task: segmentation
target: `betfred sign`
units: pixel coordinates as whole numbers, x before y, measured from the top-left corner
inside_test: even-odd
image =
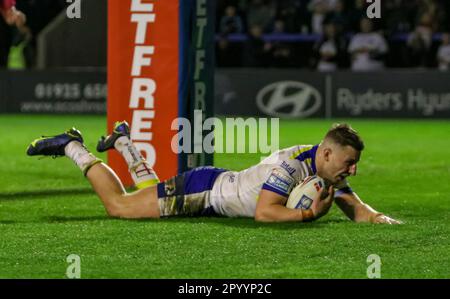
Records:
[[[177,119],[186,118],[193,121],[194,111],[201,110],[204,117],[211,117],[213,113],[214,59],[214,1],[199,0],[108,0],[108,131],[111,132],[115,121],[127,120],[131,127],[131,139],[157,173],[159,178],[163,180],[190,168],[212,163],[212,155],[204,152],[187,155],[171,150],[172,139],[180,129],[177,125]],[[132,183],[126,164],[117,153],[110,152],[107,160],[127,186]],[[192,134],[204,135],[209,132],[198,131]]]
[[[171,140],[173,133],[171,126],[172,121],[178,117],[178,108],[179,38],[179,1],[174,0],[156,1],[132,0],[108,0],[108,80],[108,132],[111,132],[115,121],[126,120],[131,124],[131,139],[156,171],[161,179],[165,179],[177,173],[177,155],[171,149]],[[127,186],[131,183],[126,164],[117,153],[110,151],[108,155],[109,164],[113,167]]]

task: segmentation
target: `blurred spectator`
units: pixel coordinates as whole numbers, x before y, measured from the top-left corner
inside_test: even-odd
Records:
[[[366,12],[366,1],[364,0],[355,0],[354,5],[349,11],[348,15],[349,27],[349,31],[352,32],[358,32],[360,28],[360,20],[367,17]]]
[[[444,10],[445,14],[443,21],[444,25],[442,27],[442,31],[445,32],[450,32],[450,1],[446,0],[441,0],[442,10],[443,12]]]
[[[330,11],[335,10],[338,4],[338,1],[340,0],[325,0],[326,6],[327,6],[327,10]]]
[[[227,6],[225,10],[225,15],[221,17],[220,26],[220,33],[224,34],[237,33],[242,33],[243,31],[243,23],[241,18],[236,12],[236,8],[233,6]]]
[[[439,48],[437,54],[437,58],[438,62],[439,70],[443,71],[447,71],[450,70],[450,35],[449,33],[445,33],[443,34],[442,35],[442,43]]]
[[[241,66],[242,61],[241,56],[242,50],[240,44],[236,43],[230,43],[227,39],[225,35],[221,35],[216,45],[216,53],[215,55],[216,59],[216,63],[218,67],[236,67]]]
[[[270,56],[270,67],[293,67],[292,60],[292,47],[290,43],[279,41],[275,41],[266,45],[266,49],[271,49]],[[285,24],[283,20],[279,19],[275,21],[274,26],[272,33],[275,34],[286,34]]]
[[[393,34],[403,32],[407,32],[411,31],[413,22],[412,12],[409,6],[405,5],[403,0],[387,0],[385,3],[384,17],[383,17],[385,29],[386,33]]]
[[[346,42],[344,38],[337,31],[336,25],[333,23],[325,23],[324,26],[324,34],[318,42],[314,46],[314,51],[316,62],[316,67],[318,71],[335,71],[340,67],[344,67],[346,64]]]
[[[250,4],[247,11],[247,20],[248,28],[251,28],[255,26],[259,26],[264,32],[268,31],[272,25],[275,17],[276,12],[276,8],[275,3],[271,1],[255,0],[251,0]]]
[[[60,13],[62,9],[66,7],[67,3],[65,0],[17,0],[17,7],[27,15],[27,24],[31,32],[31,40],[26,45],[24,49],[24,55],[27,67],[32,69],[36,64],[36,53],[37,43],[36,38],[43,29]]]
[[[18,28],[23,28],[26,22],[26,16],[19,10],[17,10],[15,6],[16,2],[15,0],[0,0],[0,13],[7,24],[11,26],[15,26]]]
[[[2,15],[1,17],[0,15],[0,68],[6,68],[9,54],[9,52],[12,42],[12,29],[6,22]],[[1,4],[1,0],[0,1],[0,6]]]
[[[322,34],[323,32],[323,23],[325,19],[325,17],[328,12],[328,4],[326,0],[311,0],[309,7],[310,12],[311,10],[310,28],[310,32],[316,34]]]
[[[417,14],[416,12],[417,18],[417,23],[421,23],[425,14],[429,19],[429,25],[433,31],[437,31],[442,30],[445,26],[445,20],[446,14],[444,8],[444,6],[440,4],[437,0],[419,0],[418,3]]]
[[[306,0],[309,1],[311,5],[314,5],[319,2],[323,5],[324,5],[324,7],[327,12],[330,11],[334,10],[336,7],[338,0]]]
[[[243,67],[264,67],[268,66],[268,56],[271,49],[271,45],[265,42],[262,37],[263,31],[261,27],[254,24],[250,29],[250,33],[248,38],[244,45],[243,54]]]
[[[296,33],[300,32],[301,24],[302,20],[302,16],[299,15],[299,11],[301,11],[302,7],[302,0],[277,0],[278,7],[277,18],[279,20],[283,20],[286,33]]]
[[[384,64],[383,59],[388,50],[388,46],[383,36],[377,32],[373,32],[373,25],[371,20],[367,18],[363,18],[360,23],[361,32],[352,37],[348,50],[352,57],[352,70],[357,71],[374,71],[384,69]]]
[[[407,45],[409,50],[410,55],[410,59],[413,67],[426,67],[430,66],[432,60],[434,55],[432,54],[433,22],[431,14],[425,13],[427,14],[422,14],[421,18],[414,31],[410,33],[407,41]]]
[[[272,33],[275,34],[281,34],[286,33],[286,30],[285,21],[281,19],[276,19],[273,25]]]
[[[26,25],[26,15],[19,10],[15,8],[15,0],[0,0],[0,68],[5,68],[8,64],[9,53],[14,41],[17,43],[17,39],[21,40],[27,38],[30,33],[28,28]]]
[[[328,12],[325,18],[324,22],[327,23],[334,23],[336,27],[337,32],[340,33],[346,32],[350,29],[349,22],[349,16],[346,10],[345,4],[344,0],[337,0],[334,5],[334,8]]]

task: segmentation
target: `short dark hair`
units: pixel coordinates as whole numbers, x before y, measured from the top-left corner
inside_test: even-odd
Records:
[[[330,130],[329,130],[325,136],[325,139],[332,140],[333,142],[343,146],[350,146],[358,151],[362,151],[364,148],[364,143],[360,136],[358,135],[357,131],[353,129],[350,125],[346,124],[334,124]]]

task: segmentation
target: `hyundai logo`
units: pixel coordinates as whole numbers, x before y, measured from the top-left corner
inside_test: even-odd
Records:
[[[268,85],[258,92],[256,99],[258,108],[263,112],[269,115],[277,117],[300,118],[308,117],[316,112],[320,109],[322,102],[322,98],[317,89],[303,82],[289,81],[280,81]]]

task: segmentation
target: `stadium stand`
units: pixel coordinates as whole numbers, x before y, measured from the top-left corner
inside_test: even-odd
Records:
[[[319,49],[327,40],[331,40],[338,50],[331,59],[337,63],[336,67],[340,69],[350,68],[350,54],[342,55],[344,51],[343,46],[347,48],[353,36],[359,32],[361,18],[366,17],[367,0],[250,0],[218,0],[217,11],[217,66],[222,67],[237,67],[241,66],[264,67],[284,67],[317,69],[321,67]],[[382,2],[382,17],[373,21],[374,31],[387,41],[388,50],[382,59],[387,68],[437,68],[440,60],[436,56],[441,43],[441,35],[450,31],[450,1],[438,0],[387,0]],[[225,12],[233,12],[231,17]]]
[[[367,0],[217,0],[216,36],[216,63],[218,67],[267,67],[330,70],[351,69],[351,56],[348,50],[352,37],[359,32],[360,19],[366,16]],[[98,50],[93,54],[95,40],[106,36],[104,9],[107,1],[90,1],[83,6],[87,13],[92,11],[103,12],[100,16],[95,16],[89,30],[85,30],[88,19],[81,23],[60,18],[59,23],[54,19],[68,4],[63,0],[16,0],[16,7],[27,15],[27,25],[31,32],[31,38],[24,43],[23,52],[26,68],[34,68],[76,66],[91,66],[104,67],[106,63],[106,40],[97,40]],[[439,49],[445,47],[441,37],[450,31],[450,1],[440,0],[383,0],[382,5],[382,19],[373,20],[374,31],[386,40],[388,52],[378,58],[386,68],[438,68],[445,71],[443,50],[438,53]],[[1,65],[6,66],[10,47],[24,42],[24,36],[0,19],[0,57]],[[331,48],[333,54],[328,58],[329,50],[324,61],[321,51]],[[92,35],[91,42],[83,41]],[[51,46],[55,42],[66,45]],[[86,6],[97,6],[94,10]],[[85,53],[87,49],[91,51],[89,55]],[[82,36],[83,44],[78,42]],[[57,52],[50,50],[58,48]]]

